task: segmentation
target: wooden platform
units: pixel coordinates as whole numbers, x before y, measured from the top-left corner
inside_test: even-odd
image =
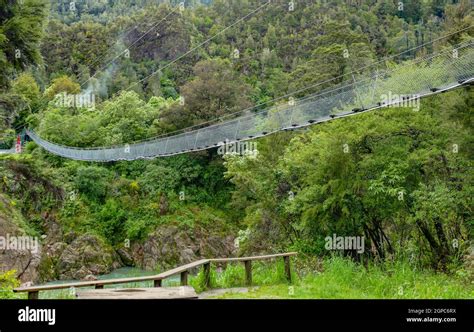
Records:
[[[77,291],[76,296],[79,299],[117,299],[121,300],[126,299],[197,299],[198,296],[193,288],[189,286],[183,286],[179,287],[167,287],[145,288],[119,288],[103,289],[85,290]]]

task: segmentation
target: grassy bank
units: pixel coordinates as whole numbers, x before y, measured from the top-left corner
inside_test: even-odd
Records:
[[[257,269],[254,273],[255,288],[250,289],[248,293],[228,293],[217,298],[234,298],[321,299],[455,299],[474,298],[474,283],[469,280],[467,273],[461,273],[448,275],[431,271],[414,269],[405,263],[396,263],[380,265],[373,265],[366,268],[347,259],[336,257],[323,261],[321,272],[314,272],[301,276],[295,276],[292,286],[285,282],[283,274],[272,274],[271,269]],[[215,281],[218,287],[236,287],[235,281],[239,280],[239,286],[243,286],[244,271],[239,266],[223,272]],[[282,272],[282,266],[278,265],[277,270]],[[231,279],[230,275],[238,275]]]

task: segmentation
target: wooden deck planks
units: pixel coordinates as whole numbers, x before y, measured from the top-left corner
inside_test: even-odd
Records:
[[[77,291],[76,295],[77,299],[115,299],[119,300],[130,299],[197,299],[198,296],[193,288],[189,286],[184,286],[180,287],[169,287],[147,288],[127,288],[105,289],[85,290]]]

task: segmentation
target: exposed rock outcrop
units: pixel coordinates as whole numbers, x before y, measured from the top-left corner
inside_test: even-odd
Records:
[[[37,252],[33,252],[30,250],[0,250],[0,273],[5,272],[9,270],[16,270],[16,274],[18,279],[22,282],[28,282],[30,281],[35,282],[39,279],[38,271],[38,267],[40,262],[41,254],[41,250],[39,246]]]
[[[90,275],[97,275],[109,273],[113,270],[122,266],[120,258],[114,250],[95,235],[86,234],[78,237],[62,251],[58,261],[57,268],[60,279],[83,279]]]
[[[15,270],[22,283],[32,282],[34,284],[57,279],[64,280],[73,279],[77,280],[92,279],[99,275],[108,273],[122,266],[137,266],[148,270],[167,269],[191,262],[204,257],[228,257],[235,254],[234,240],[232,236],[223,236],[214,231],[207,230],[202,227],[185,228],[174,225],[163,225],[150,234],[145,241],[133,243],[129,248],[124,247],[115,250],[98,236],[89,234],[82,235],[72,232],[64,233],[58,223],[50,216],[44,216],[46,235],[36,238],[38,246],[36,251],[26,250],[7,250],[0,248],[0,271]],[[14,205],[5,197],[0,195],[0,236],[24,236],[25,232],[20,225],[26,224],[23,219],[17,220],[21,215],[15,212]]]
[[[128,251],[128,249],[124,247],[122,248],[117,249],[117,253],[121,259],[121,260],[125,266],[134,266],[135,264],[134,260],[129,249]]]
[[[230,236],[224,237],[201,230],[180,228],[172,225],[167,225],[161,227],[149,235],[147,239],[142,243],[136,243],[131,246],[131,255],[137,266],[148,270],[163,269],[167,269],[191,262],[202,258],[223,257],[230,257],[235,253],[234,238]]]
[[[33,282],[37,281],[39,277],[38,272],[38,266],[40,262],[41,252],[41,246],[38,238],[28,237],[28,241],[34,241],[34,246],[28,245],[27,247],[23,245],[11,246],[12,243],[21,237],[25,240],[27,236],[19,224],[23,223],[19,214],[14,208],[14,204],[4,196],[0,195],[0,235],[1,239],[0,254],[0,273],[12,270],[16,270],[16,274],[22,283],[29,282]]]

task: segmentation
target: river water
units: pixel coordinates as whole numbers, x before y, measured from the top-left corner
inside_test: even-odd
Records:
[[[97,276],[97,279],[102,280],[121,278],[136,277],[153,275],[159,273],[154,271],[148,271],[133,267],[123,267],[110,272],[112,273]],[[39,294],[41,299],[71,298],[75,298],[74,292],[79,289],[61,289],[61,290],[44,291]],[[147,281],[143,282],[136,282],[123,284],[109,285],[105,285],[104,288],[134,288],[141,287],[145,288],[149,287],[153,287],[153,281]],[[168,278],[162,281],[162,286],[179,286],[180,282],[180,277],[177,275]],[[44,285],[56,285],[82,281],[80,280],[58,280],[45,283]],[[81,287],[80,289],[93,289],[93,287]]]

